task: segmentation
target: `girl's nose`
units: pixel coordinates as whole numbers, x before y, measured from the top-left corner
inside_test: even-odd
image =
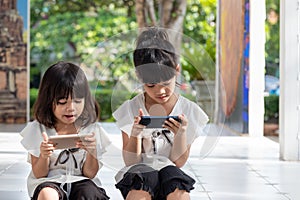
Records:
[[[159,86],[157,88],[159,93],[161,93],[166,91],[166,87],[162,85],[158,84],[157,86]]]
[[[71,101],[67,103],[67,111],[73,111],[74,109],[74,103],[75,102]]]

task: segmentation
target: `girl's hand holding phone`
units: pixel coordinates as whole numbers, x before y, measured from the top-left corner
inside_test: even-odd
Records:
[[[90,134],[86,136],[82,137],[82,139],[78,141],[76,145],[77,147],[85,150],[89,153],[90,153],[95,156],[96,156],[96,146],[97,142],[95,137],[95,133],[91,133],[93,134]]]
[[[43,139],[42,143],[41,141],[40,150],[40,157],[46,159],[50,157],[55,149],[54,145],[53,144],[48,142],[48,135],[44,132],[42,133]]]
[[[186,117],[182,114],[178,116],[181,121],[181,122],[178,121],[172,118],[170,118],[167,120],[166,120],[164,125],[162,126],[165,128],[166,128],[171,131],[176,135],[178,133],[182,133],[186,132],[188,121]]]
[[[143,116],[144,115],[142,109],[139,109],[139,116],[135,116],[134,121],[134,123],[132,129],[131,136],[138,137],[138,138],[142,138],[142,131],[144,130],[145,126],[141,124],[139,124],[140,120],[141,120],[141,116]]]

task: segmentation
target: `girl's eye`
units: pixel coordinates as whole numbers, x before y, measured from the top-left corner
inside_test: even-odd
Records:
[[[64,105],[68,102],[66,101],[58,101],[57,104],[60,105]]]
[[[170,85],[170,82],[165,82],[167,83],[162,83],[163,86],[167,86]]]
[[[82,102],[82,99],[75,99],[74,102],[78,104]]]
[[[155,86],[155,84],[146,84],[147,87],[151,88]]]

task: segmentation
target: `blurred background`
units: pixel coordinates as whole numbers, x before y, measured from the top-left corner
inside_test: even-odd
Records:
[[[180,92],[188,98],[198,103],[209,115],[213,121],[214,115],[214,107],[215,101],[214,92],[216,76],[216,57],[218,20],[218,10],[217,5],[224,5],[232,1],[212,0],[201,1],[197,0],[165,1],[149,0],[145,1],[125,0],[98,0],[94,1],[88,0],[33,0],[29,2],[24,0],[15,0],[11,2],[10,14],[22,17],[24,26],[21,32],[24,40],[18,40],[20,44],[13,43],[17,46],[29,44],[29,88],[30,86],[29,120],[32,120],[32,107],[37,96],[40,80],[48,66],[59,60],[68,60],[80,64],[84,69],[89,79],[91,88],[101,107],[100,121],[113,121],[111,115],[113,101],[115,106],[122,103],[122,99],[112,99],[114,86],[123,81],[123,75],[131,71],[133,67],[131,54],[134,47],[134,40],[137,34],[137,30],[146,26],[154,25],[163,27],[174,31],[171,35],[171,39],[177,50],[182,54],[180,62],[182,71]],[[264,116],[265,124],[275,124],[272,129],[278,129],[280,87],[279,78],[279,0],[266,0],[266,8],[265,31],[266,35],[265,52],[265,82],[265,112]],[[0,85],[1,113],[1,123],[25,123],[26,113],[22,94],[17,94],[22,90]],[[1,29],[1,46],[0,64],[2,70],[7,64],[3,51],[8,52],[6,46],[11,46],[12,42],[8,42],[4,38],[7,23],[5,16],[9,15],[5,5],[7,1],[1,0],[1,8],[6,11],[1,13],[0,25]],[[8,106],[4,102],[12,103],[11,99],[6,100],[9,95],[18,99],[18,105],[23,105],[22,110],[14,106],[14,114],[18,110],[23,119],[15,120],[7,120]],[[13,70],[14,73],[20,73],[20,66],[27,66],[26,59],[23,63],[15,63],[19,71]],[[243,16],[247,14],[247,0],[243,0]],[[123,94],[124,99],[132,97],[132,91],[128,91]],[[204,79],[205,91],[199,91]],[[28,35],[27,27],[31,31]],[[27,52],[22,55],[26,57]],[[31,11],[26,13],[27,9]]]

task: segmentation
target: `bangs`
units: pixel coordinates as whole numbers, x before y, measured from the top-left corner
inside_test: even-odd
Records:
[[[173,68],[165,65],[154,63],[151,63],[142,65],[136,67],[136,71],[139,79],[142,83],[149,84],[154,84],[167,81],[171,79],[175,76],[176,76],[176,70]]]
[[[56,102],[61,99],[68,98],[69,94],[70,95],[72,99],[77,98],[85,98],[87,89],[86,91],[85,85],[83,81],[81,81],[79,77],[74,78],[76,79],[64,78],[62,79],[57,82],[54,93]]]

